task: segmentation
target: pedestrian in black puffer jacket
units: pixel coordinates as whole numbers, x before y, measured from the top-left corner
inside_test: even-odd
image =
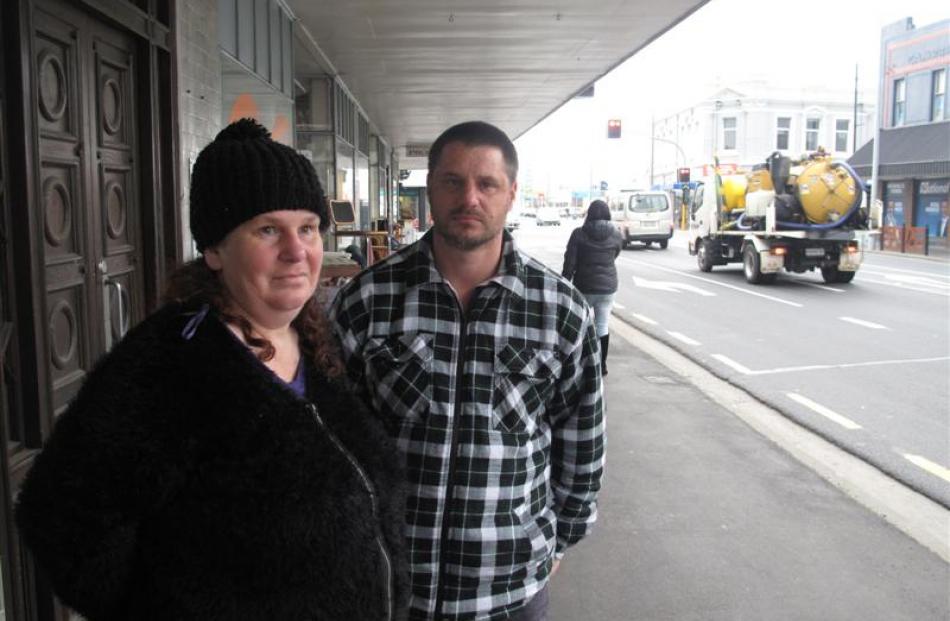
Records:
[[[325,198],[311,164],[292,149],[273,141],[265,129],[248,119],[227,127],[199,156],[192,174],[191,227],[201,257],[177,270],[170,279],[166,304],[131,330],[93,369],[77,396],[60,418],[27,476],[17,500],[16,520],[25,542],[58,598],[90,621],[386,621],[405,618],[409,583],[403,551],[404,473],[394,445],[380,422],[344,387],[337,345],[314,294],[320,276],[323,231],[329,222]]]
[[[595,323],[601,347],[602,375],[607,375],[606,360],[609,342],[608,325],[614,295],[618,288],[618,279],[615,261],[623,246],[622,236],[612,223],[608,206],[603,200],[594,200],[590,205],[583,225],[572,232],[565,252],[562,275],[571,281],[585,296],[595,313]]]

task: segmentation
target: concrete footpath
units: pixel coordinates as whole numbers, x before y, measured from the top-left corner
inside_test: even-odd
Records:
[[[677,367],[677,354],[658,350],[663,345],[642,342],[644,336],[613,317],[606,384],[607,420],[607,468],[599,519],[592,534],[568,553],[551,584],[550,621],[702,620],[875,621],[946,621],[950,616],[950,518],[948,512],[846,456],[828,452],[824,442],[799,429],[751,400],[727,409],[706,379]],[[877,508],[870,510],[853,499],[861,497]],[[669,367],[644,352],[648,349]],[[837,485],[817,475],[814,467]]]

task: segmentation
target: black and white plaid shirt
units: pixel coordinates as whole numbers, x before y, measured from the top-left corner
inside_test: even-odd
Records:
[[[476,289],[467,314],[433,263],[430,232],[422,240],[363,272],[339,293],[330,312],[340,336],[349,378],[387,422],[407,462],[410,486],[406,530],[410,553],[412,619],[495,619],[520,606],[546,584],[553,559],[585,536],[596,517],[596,499],[603,471],[604,429],[599,347],[589,306],[569,282],[515,248],[514,240],[505,232],[503,257],[497,275]]]

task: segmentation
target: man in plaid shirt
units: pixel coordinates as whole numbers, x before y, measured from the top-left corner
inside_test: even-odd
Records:
[[[546,619],[547,583],[568,547],[585,536],[596,517],[596,499],[603,471],[604,430],[600,356],[590,308],[570,283],[518,250],[503,225],[516,193],[517,153],[505,133],[488,123],[467,122],[448,129],[434,143],[429,154],[428,193],[434,227],[422,239],[363,272],[338,294],[331,311],[342,345],[348,377],[388,425],[405,458],[410,483],[406,526],[412,588],[411,619]]]

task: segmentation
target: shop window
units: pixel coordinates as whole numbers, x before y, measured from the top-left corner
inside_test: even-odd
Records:
[[[820,118],[813,117],[806,119],[805,148],[808,151],[817,151],[819,144]]]
[[[892,125],[896,127],[904,125],[906,117],[906,85],[905,81],[902,77],[894,82],[894,95],[893,97],[894,103]]]
[[[723,127],[723,150],[736,150],[736,117],[727,117],[722,119]]]
[[[776,149],[781,150],[787,150],[789,147],[789,138],[791,121],[791,117],[778,117],[776,123]]]
[[[891,182],[885,184],[884,191],[885,202],[884,205],[884,224],[888,226],[903,227],[905,223],[904,202],[904,182]]]
[[[358,208],[360,228],[367,230],[371,228],[372,217],[370,205],[370,201],[371,197],[369,185],[369,158],[361,153],[357,153],[356,157],[354,203]]]
[[[336,152],[335,174],[336,178],[335,187],[335,194],[334,198],[338,200],[348,200],[352,202],[354,198],[354,150],[352,146],[342,141],[337,141]]]
[[[836,122],[835,145],[835,151],[840,152],[847,151],[850,125],[850,121],[847,119],[837,119]]]
[[[946,91],[946,81],[947,69],[941,69],[933,72],[932,85],[931,121],[938,121],[943,120],[945,113]]]
[[[332,133],[326,132],[297,132],[297,145],[300,152],[309,159],[315,170],[326,195],[330,197],[336,197],[334,151],[334,139]]]

